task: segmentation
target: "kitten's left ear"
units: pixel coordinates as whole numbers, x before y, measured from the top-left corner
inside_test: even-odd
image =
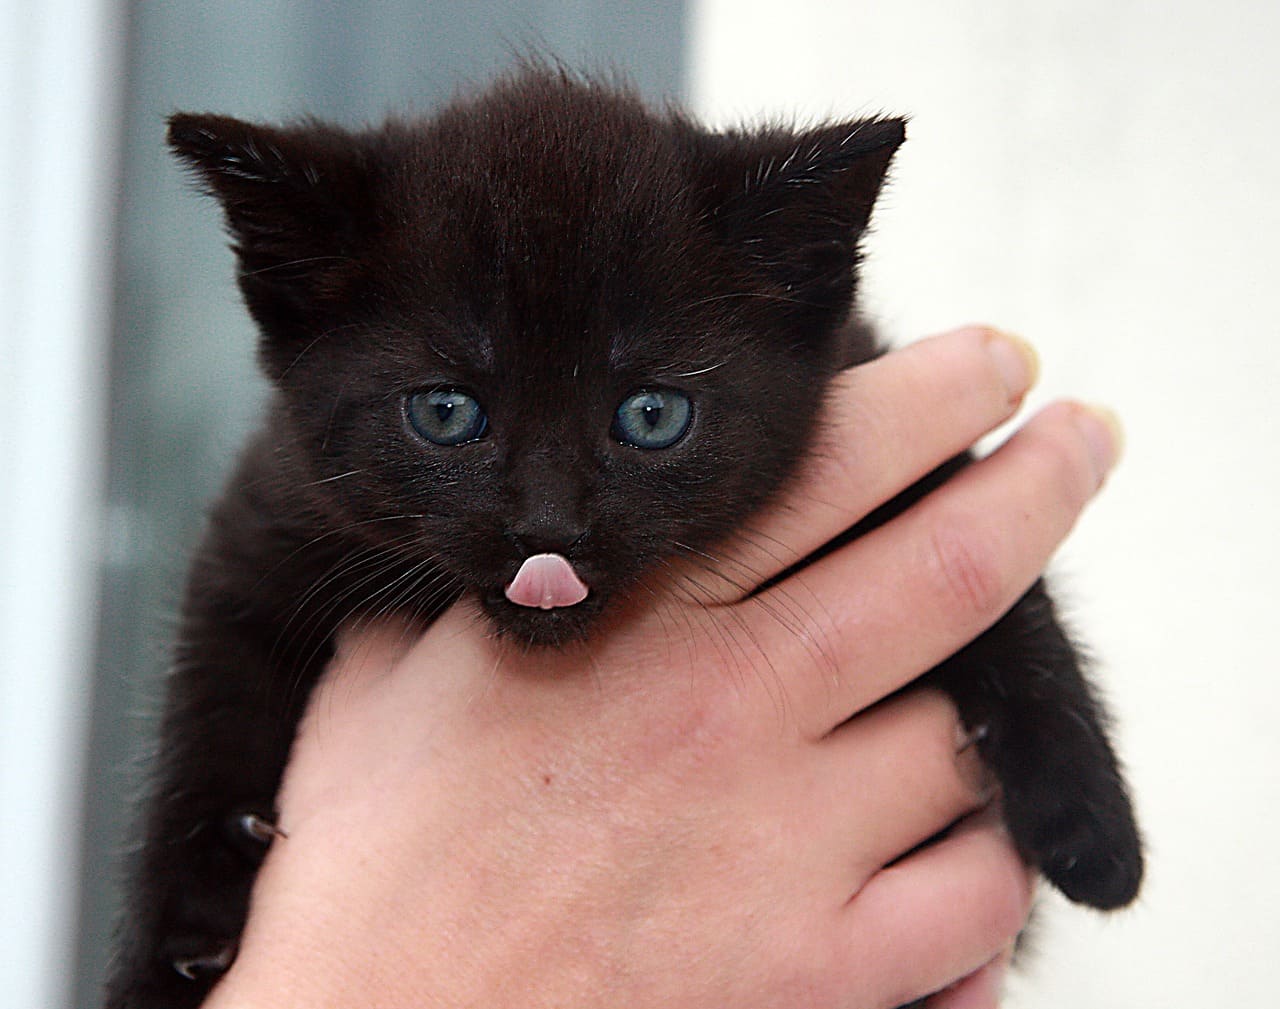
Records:
[[[372,217],[368,179],[357,136],[317,122],[288,127],[258,125],[219,115],[176,114],[169,119],[168,143],[175,154],[195,173],[205,190],[220,201],[239,262],[239,282],[249,309],[262,326],[268,342],[284,343],[306,330],[309,318],[323,312],[326,302],[343,296],[354,273],[355,254]]]
[[[729,134],[714,138],[720,149],[714,153],[718,187],[714,215],[722,234],[803,305],[838,313],[848,310],[860,238],[866,227],[892,158],[906,136],[904,118],[873,118],[824,126],[797,133],[787,130],[767,130],[754,134]]]

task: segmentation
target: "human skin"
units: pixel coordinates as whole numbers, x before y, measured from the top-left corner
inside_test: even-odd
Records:
[[[998,1004],[1000,974],[1029,909],[1032,881],[999,822],[998,797],[943,694],[900,689],[986,628],[1032,583],[1114,462],[1118,436],[1105,414],[1068,402],[1045,408],[998,449],[894,520],[757,594],[747,593],[1012,416],[1036,374],[1026,347],[985,328],[966,328],[885,356],[842,377],[829,405],[824,441],[786,495],[714,558],[721,578],[692,563],[672,568],[617,611],[587,646],[532,651],[493,637],[477,611],[460,602],[418,639],[395,622],[348,629],[302,723],[280,797],[280,828],[259,877],[239,957],[205,1004],[212,1009],[359,1007],[648,1007],[897,1006],[933,992],[934,1009],[980,1009]],[[943,840],[916,847],[954,823]]]

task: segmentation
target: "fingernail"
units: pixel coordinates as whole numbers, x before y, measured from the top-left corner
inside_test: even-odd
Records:
[[[990,329],[987,342],[987,348],[992,357],[1001,376],[1011,402],[1018,402],[1037,380],[1039,373],[1039,359],[1033,347],[1024,339],[1014,334]]]
[[[1094,468],[1097,485],[1101,485],[1106,476],[1115,466],[1123,452],[1124,440],[1123,430],[1116,414],[1108,408],[1095,405],[1082,405],[1076,413],[1077,426],[1086,442]]]

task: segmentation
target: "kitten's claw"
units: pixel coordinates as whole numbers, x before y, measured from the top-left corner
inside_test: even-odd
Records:
[[[265,818],[251,812],[247,812],[236,815],[235,824],[238,830],[247,838],[265,845],[270,843],[277,836],[285,836],[284,832],[277,826]]]
[[[989,733],[989,726],[983,722],[973,727],[964,730],[958,742],[956,753],[963,753],[973,746],[982,742],[986,739]]]
[[[243,810],[230,814],[223,822],[223,835],[228,843],[253,864],[260,863],[269,845],[278,837],[286,837],[285,832],[264,816],[252,811]]]
[[[234,944],[228,942],[212,953],[203,955],[175,957],[172,961],[172,966],[177,973],[188,980],[196,981],[220,975],[226,971],[234,959],[236,950]]]

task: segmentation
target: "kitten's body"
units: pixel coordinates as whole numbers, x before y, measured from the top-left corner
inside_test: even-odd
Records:
[[[677,116],[654,116],[628,95],[533,67],[435,118],[352,135],[316,124],[274,130],[214,117],[175,117],[170,142],[223,202],[240,261],[242,291],[263,332],[262,361],[277,390],[266,421],[217,506],[192,570],[160,744],[160,761],[117,970],[108,992],[109,1009],[196,1006],[235,945],[261,847],[240,814],[269,816],[295,724],[344,618],[396,610],[426,624],[461,592],[475,593],[497,630],[549,647],[591,633],[603,609],[669,556],[713,550],[784,483],[811,442],[824,388],[838,369],[878,353],[866,329],[850,325],[857,243],[903,128],[899,120],[870,120],[809,130],[710,135]],[[995,628],[930,675],[955,698],[967,723],[988,727],[981,750],[1000,778],[1012,833],[1025,855],[1073,898],[1105,908],[1131,900],[1142,872],[1137,832],[1097,707],[1039,584]],[[564,557],[591,589],[585,602],[544,610],[514,604],[504,592],[526,556],[543,551]],[[620,441],[616,411],[638,390],[671,390],[692,405],[687,432],[660,449]],[[437,444],[421,432],[414,397],[436,389],[460,390],[485,409],[486,427],[456,445]]]

